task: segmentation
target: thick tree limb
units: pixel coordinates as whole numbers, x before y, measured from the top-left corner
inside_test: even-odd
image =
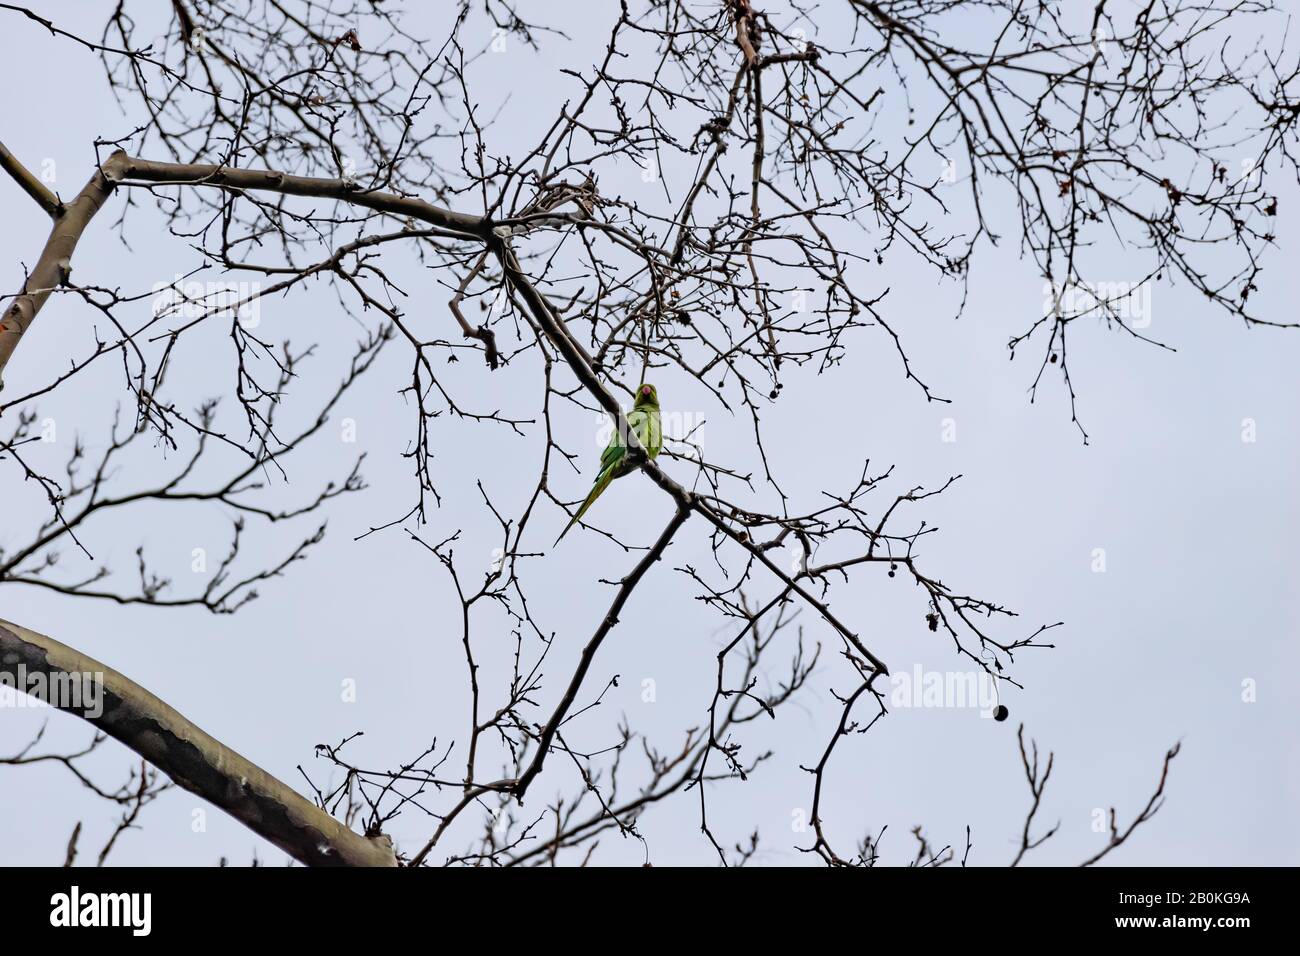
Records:
[[[52,218],[62,215],[63,207],[57,196],[50,190],[7,149],[4,144],[0,142],[0,167],[11,176],[26,193]]]
[[[200,729],[166,703],[115,670],[52,639],[0,619],[0,672],[14,681],[21,665],[27,675],[102,675],[102,714],[93,718],[73,706],[59,707],[88,721],[153,764],[183,788],[216,805],[303,864],[315,866],[397,866],[395,855],[387,837],[368,838],[356,833],[275,778]]]
[[[50,207],[52,196],[31,190],[41,185],[0,145],[0,162],[54,218],[54,227],[36,265],[18,295],[0,320],[0,389],[3,385],[3,372],[14,351],[52,291],[66,283],[71,273],[71,257],[83,232],[117,185],[122,183],[203,186],[239,191],[253,190],[337,200],[396,216],[425,222],[465,238],[486,239],[492,224],[487,218],[441,208],[419,199],[361,187],[351,180],[296,176],[272,170],[252,170],[213,165],[157,162],[131,157],[121,150],[114,153],[97,170],[77,197],[63,207]]]
[[[332,199],[402,217],[410,217],[470,238],[486,239],[490,229],[490,220],[480,216],[448,210],[420,199],[362,187],[350,179],[334,179],[291,175],[271,170],[243,169],[226,166],[159,162],[124,156],[121,165],[121,180],[127,182],[144,182],[165,185],[208,186],[236,190],[255,190]]]
[[[84,230],[102,207],[113,189],[113,176],[128,157],[120,151],[109,158],[94,174],[78,196],[56,213],[51,233],[23,289],[0,318],[0,388],[3,388],[3,372],[18,343],[30,326],[52,291],[66,283],[71,272],[71,258]]]

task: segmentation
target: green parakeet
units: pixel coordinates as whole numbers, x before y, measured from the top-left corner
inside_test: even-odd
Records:
[[[655,386],[643,383],[638,390],[634,407],[626,416],[629,425],[633,430],[639,443],[646,451],[650,459],[656,458],[662,447],[662,434],[659,402]],[[592,489],[576,513],[556,540],[556,545],[577,521],[582,518],[589,508],[613,480],[629,473],[634,467],[630,460],[629,449],[616,427],[607,446],[602,453],[599,473]]]

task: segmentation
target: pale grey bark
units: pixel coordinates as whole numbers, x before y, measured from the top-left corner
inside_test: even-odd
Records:
[[[315,866],[397,866],[397,860],[388,837],[368,838],[355,832],[289,787],[193,724],[171,706],[112,668],[51,638],[0,619],[0,672],[16,683],[19,675],[92,675],[102,683],[102,712],[97,717],[63,701],[50,702],[80,717],[121,742],[169,776],[176,784],[220,808],[303,864]]]

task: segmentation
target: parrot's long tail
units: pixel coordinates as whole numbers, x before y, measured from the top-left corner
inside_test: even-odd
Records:
[[[606,468],[598,477],[596,482],[587,497],[578,510],[556,540],[556,546],[566,533],[582,518],[589,508],[608,486],[613,479],[615,471],[611,468]]]

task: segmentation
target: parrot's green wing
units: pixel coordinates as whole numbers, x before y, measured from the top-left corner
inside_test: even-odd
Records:
[[[646,449],[650,459],[656,458],[662,448],[662,433],[660,412],[656,406],[649,408],[636,408],[627,415],[629,424],[634,431],[641,446]]]
[[[615,428],[608,444],[601,454],[600,469],[601,474],[607,470],[617,469],[627,455],[627,448],[618,433],[619,429]]]
[[[601,467],[596,480],[587,497],[556,540],[557,545],[574,524],[578,522],[594,502],[603,492],[614,478],[619,477],[624,473],[621,468],[627,455],[627,449],[616,428],[601,456]]]

